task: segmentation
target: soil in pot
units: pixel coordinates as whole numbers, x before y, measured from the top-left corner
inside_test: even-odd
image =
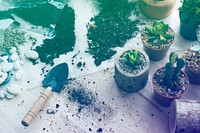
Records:
[[[114,76],[117,86],[123,90],[127,91],[128,92],[135,92],[145,87],[147,83],[148,79],[149,70],[150,62],[148,56],[144,51],[137,49],[141,54],[141,58],[143,61],[143,63],[136,68],[134,68],[129,65],[125,63],[125,57],[127,54],[127,50],[122,52],[118,54],[117,58],[115,60],[115,76]]]
[[[162,1],[150,0],[139,0],[139,6],[142,13],[146,16],[150,18],[157,19],[162,19],[168,17],[171,13],[172,12],[176,2],[176,0],[166,0]]]
[[[141,33],[141,37],[143,44],[143,48],[144,50],[148,55],[150,59],[150,60],[157,61],[158,61],[164,58],[166,55],[170,47],[174,41],[175,34],[173,30],[169,27],[168,33],[172,34],[173,36],[173,38],[168,40],[166,43],[160,42],[156,45],[151,44],[153,43],[148,42],[148,40],[150,37],[150,36],[145,28],[143,31],[142,29]]]
[[[164,81],[165,74],[164,76],[164,74],[165,68],[160,68],[162,69],[158,69],[154,75],[152,80],[154,89],[154,97],[157,103],[161,104],[162,106],[169,107],[171,103],[174,99],[180,98],[186,91],[188,88],[189,84],[189,80],[186,74],[182,71],[179,73],[178,80],[173,82],[173,84],[172,84],[174,89],[173,89],[174,91],[167,87]]]
[[[200,84],[200,52],[198,51],[188,50],[186,51],[184,56],[186,61],[185,72],[187,75],[189,79],[190,83],[195,84]]]

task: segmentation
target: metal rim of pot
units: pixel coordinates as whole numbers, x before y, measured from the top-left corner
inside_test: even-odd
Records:
[[[179,98],[184,94],[186,93],[189,87],[189,83],[189,79],[186,73],[182,70],[181,71],[184,75],[188,82],[188,84],[185,84],[186,87],[184,88],[186,88],[181,95],[177,96],[170,96],[172,95],[167,96],[160,93],[156,90],[156,87],[153,81],[155,80],[153,80],[155,75],[159,70],[164,69],[164,67],[163,67],[159,69],[157,69],[157,70],[153,75],[152,82],[153,88],[156,93],[165,98],[171,99],[175,99]]]
[[[128,48],[118,53],[115,59],[114,58],[114,62],[116,66],[116,67],[118,70],[119,71],[124,75],[126,75],[128,77],[136,77],[146,72],[150,66],[150,61],[149,56],[146,54],[147,53],[139,48],[133,47],[132,48]],[[142,69],[139,73],[135,74],[126,72],[123,70],[122,69],[119,64],[119,60],[121,55],[129,50],[135,50],[139,51],[143,56],[144,54],[144,56],[146,60],[146,64],[147,64],[144,69]]]

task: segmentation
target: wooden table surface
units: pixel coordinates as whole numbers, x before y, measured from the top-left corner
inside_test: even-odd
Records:
[[[168,122],[169,108],[162,107],[155,102],[153,98],[153,91],[151,82],[151,78],[154,71],[155,67],[151,66],[148,83],[145,88],[136,93],[128,93],[121,90],[117,87],[113,77],[114,73],[114,69],[110,68],[96,73],[74,79],[69,81],[65,89],[59,94],[53,93],[53,94],[45,106],[31,125],[27,128],[23,127],[20,122],[29,109],[39,96],[43,88],[31,89],[28,90],[14,100],[0,102],[0,108],[1,106],[0,132],[5,133],[39,133],[43,132],[62,133],[68,132],[71,133],[96,132],[101,131],[107,133],[111,132],[120,133],[169,133]],[[71,101],[68,95],[68,91],[72,91],[74,88],[87,90],[85,93],[95,97],[95,100],[93,104],[86,106],[81,106],[76,102]],[[194,99],[200,99],[200,86],[190,85],[188,92],[181,98]],[[48,114],[47,111],[49,109],[55,110],[55,114]],[[80,112],[80,107],[83,107]]]
[[[145,88],[136,93],[129,93],[122,91],[117,87],[113,77],[114,73],[113,67],[89,75],[78,77],[75,79],[69,81],[65,89],[60,94],[54,93],[53,94],[45,106],[30,126],[26,128],[20,124],[22,119],[40,95],[40,92],[42,92],[43,88],[31,88],[23,91],[21,95],[12,100],[6,100],[0,101],[0,133],[40,133],[44,132],[53,133],[82,133],[84,132],[91,133],[101,132],[108,133],[169,133],[168,121],[169,109],[161,106],[156,103],[153,98],[153,90],[151,82],[153,73],[167,62],[168,58],[167,57],[158,62],[151,61],[150,72],[148,82]],[[171,51],[180,51],[188,49],[195,42],[186,41],[180,36],[179,31],[178,6],[181,3],[178,3],[173,13],[165,21],[174,29],[176,36],[175,41],[168,53],[168,56]],[[82,106],[75,101],[70,100],[68,93],[75,88],[81,88],[86,90],[86,93],[91,95],[95,99],[91,105],[85,106],[87,105]],[[190,84],[188,92],[181,98],[188,99],[200,100],[200,86]],[[53,114],[48,114],[46,111],[50,109],[56,112]],[[138,42],[140,47],[142,48],[141,42]]]

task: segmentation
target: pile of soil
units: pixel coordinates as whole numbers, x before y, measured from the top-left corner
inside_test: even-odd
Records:
[[[88,33],[87,33],[89,49],[88,52],[93,55],[95,65],[99,66],[102,62],[106,60],[111,58],[116,52],[113,48],[118,47],[123,47],[127,40],[131,39],[132,38],[137,34],[139,30],[138,25],[140,25],[141,24],[139,20],[140,19],[131,20],[130,17],[133,14],[137,16],[138,14],[137,10],[136,9],[137,3],[131,2],[127,0],[119,0],[115,1],[111,0],[97,0],[98,5],[100,8],[100,13],[89,21],[95,24],[89,24],[88,27]]]
[[[45,63],[48,64],[50,63],[52,65],[54,64],[53,60],[54,58],[58,58],[61,54],[65,54],[70,51],[72,51],[75,44],[75,31],[74,33],[75,27],[75,14],[73,9],[67,5],[65,5],[65,6],[62,11],[62,12],[58,18],[55,29],[55,33],[56,33],[55,37],[51,39],[45,39],[43,44],[40,46],[36,47],[36,50],[39,54],[40,61]]]
[[[0,11],[0,19],[7,19],[9,18],[14,20],[12,14],[14,14],[28,22],[36,26],[48,27],[52,24],[56,24],[58,16],[59,16],[62,10],[60,9],[59,9],[53,5],[48,3],[43,3],[45,4],[31,4],[31,6],[27,4],[28,5],[21,6],[11,9],[10,9],[6,11]]]

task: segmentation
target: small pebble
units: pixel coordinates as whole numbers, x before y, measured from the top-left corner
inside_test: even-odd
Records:
[[[56,104],[56,108],[59,108],[61,106],[58,104]]]
[[[11,99],[14,98],[14,95],[11,94],[7,92],[6,91],[5,96],[7,99]]]
[[[3,62],[8,60],[8,56],[2,56],[1,58],[0,56],[0,60],[3,61]]]
[[[4,90],[0,90],[0,98],[1,100],[5,98],[5,95],[6,91]]]
[[[52,109],[47,109],[47,114],[55,114],[55,111]]]
[[[2,71],[6,73],[12,70],[13,68],[13,64],[8,62],[6,62],[2,64]]]
[[[12,47],[9,51],[10,54],[16,53],[16,47]]]
[[[15,95],[19,95],[21,90],[20,89],[18,85],[16,84],[10,84],[7,88],[7,90],[10,94]]]
[[[10,57],[11,61],[13,62],[20,59],[19,58],[19,57],[17,53],[13,53]]]
[[[21,66],[25,65],[23,64],[25,63],[21,60],[19,61]]]
[[[21,67],[21,65],[19,61],[15,61],[14,63],[13,61],[13,69],[15,70],[19,70]]]
[[[22,77],[24,73],[22,70],[18,70],[15,75],[15,79],[18,80],[20,80]]]
[[[1,84],[5,81],[8,76],[8,74],[1,71],[0,72],[0,84]]]
[[[102,128],[100,128],[96,131],[98,132],[102,132],[103,131]]]
[[[33,50],[30,50],[26,52],[25,55],[26,58],[36,60],[39,56],[37,52]]]

